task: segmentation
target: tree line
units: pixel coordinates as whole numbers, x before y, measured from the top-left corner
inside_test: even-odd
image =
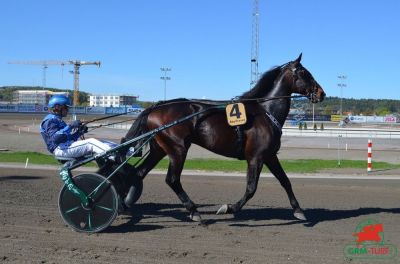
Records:
[[[329,115],[340,115],[340,110],[342,107],[342,115],[360,115],[369,116],[373,115],[380,116],[392,115],[396,115],[400,114],[400,100],[384,99],[364,99],[344,98],[342,99],[338,97],[326,97],[324,101],[320,103],[314,105],[314,114]],[[299,110],[303,110],[305,114],[313,115],[312,114],[313,109],[312,106],[308,99],[295,99],[296,103],[292,103],[292,110],[294,108]]]
[[[342,111],[344,114],[361,115],[372,115],[383,116],[400,113],[400,100],[384,99],[362,99],[344,98],[342,99],[338,97],[327,97],[322,103],[318,104],[321,113],[330,115],[331,114],[340,114],[340,106],[342,103]]]

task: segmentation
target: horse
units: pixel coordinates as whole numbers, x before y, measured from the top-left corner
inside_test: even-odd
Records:
[[[189,120],[157,133],[149,143],[149,154],[136,169],[137,176],[143,179],[150,170],[154,168],[161,159],[168,155],[169,165],[165,181],[175,193],[190,214],[190,219],[194,221],[202,221],[196,205],[182,187],[180,179],[190,144],[195,144],[220,155],[247,161],[247,180],[245,193],[235,204],[223,204],[216,214],[236,214],[256,192],[261,171],[264,164],[268,167],[270,171],[278,180],[286,192],[293,210],[294,217],[300,220],[307,220],[293,192],[290,181],[280,163],[277,154],[281,144],[282,127],[289,112],[292,94],[298,94],[309,99],[313,104],[324,100],[325,92],[312,75],[301,63],[302,53],[298,58],[282,65],[275,67],[263,74],[254,87],[235,99],[244,104],[247,114],[247,122],[239,127],[228,126],[226,111],[212,108],[220,102],[182,99],[163,101],[148,108],[139,115],[121,142],[127,141],[159,127],[189,115],[209,108],[210,110],[193,117]],[[124,203],[129,207],[132,205],[130,198],[130,189]]]

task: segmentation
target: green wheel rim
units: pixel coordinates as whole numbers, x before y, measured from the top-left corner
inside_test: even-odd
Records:
[[[93,233],[102,231],[110,225],[116,217],[118,212],[118,195],[113,185],[101,175],[93,173],[79,174],[73,178],[74,184],[87,195],[93,192],[97,187],[101,185],[97,192],[92,195],[91,203],[88,207],[84,207],[81,202],[80,199],[71,192],[64,186],[60,192],[59,197],[59,209],[64,222],[74,230],[80,232]]]

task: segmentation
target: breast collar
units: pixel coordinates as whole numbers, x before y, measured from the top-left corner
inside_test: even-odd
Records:
[[[282,132],[282,127],[276,118],[271,114],[267,111],[266,110],[266,114],[268,117],[272,122],[278,129],[281,134]]]

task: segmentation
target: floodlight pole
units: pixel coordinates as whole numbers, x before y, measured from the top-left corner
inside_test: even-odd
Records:
[[[167,72],[171,71],[173,69],[166,67],[161,67],[160,69],[163,73],[164,71],[164,76],[161,76],[160,79],[162,79],[164,82],[164,102],[166,99],[166,86],[167,80],[171,80],[171,79],[168,75],[167,77]]]
[[[337,76],[339,80],[337,85],[338,85],[339,88],[340,86],[340,118],[342,118],[343,110],[343,87],[347,87],[348,86],[344,83],[347,78],[347,76],[345,75],[339,75]]]
[[[343,87],[347,87],[348,86],[344,83],[347,77],[346,75],[339,75],[337,76],[339,80],[338,83],[338,87],[340,87],[340,117],[339,124],[340,126],[343,122],[342,118],[343,112]],[[338,166],[341,167],[341,144],[342,134],[339,134],[338,137]],[[342,126],[341,130],[343,128]]]

